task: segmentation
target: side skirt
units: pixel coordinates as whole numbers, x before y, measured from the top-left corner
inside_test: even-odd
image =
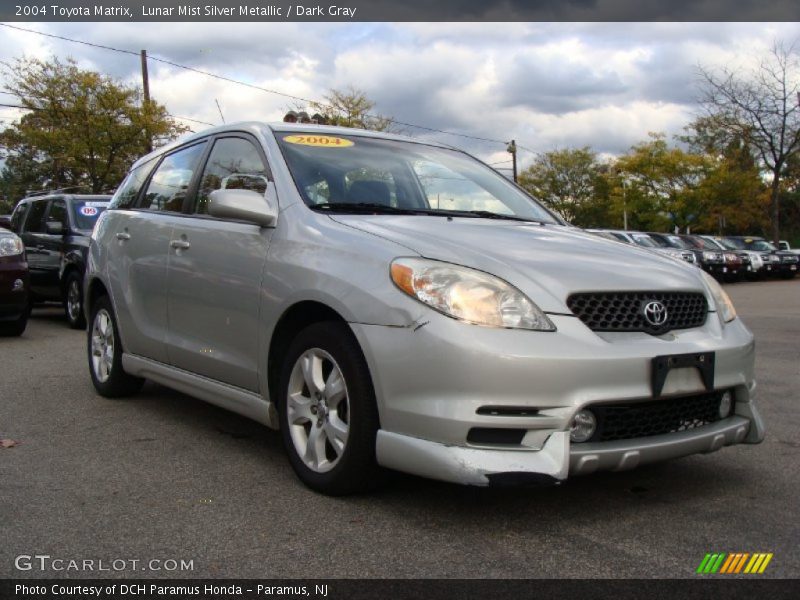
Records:
[[[123,370],[130,375],[145,378],[251,419],[273,429],[280,428],[274,403],[253,392],[223,383],[149,359],[130,354],[124,353],[122,357]]]

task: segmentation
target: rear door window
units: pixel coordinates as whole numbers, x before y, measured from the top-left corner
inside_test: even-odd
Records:
[[[31,233],[40,233],[44,231],[44,217],[48,202],[47,200],[39,200],[31,202],[31,207],[25,220],[24,231]]]
[[[184,202],[189,192],[189,187],[199,160],[205,148],[205,142],[178,151],[165,157],[152,176],[142,200],[141,208],[157,211],[174,212],[182,212]]]

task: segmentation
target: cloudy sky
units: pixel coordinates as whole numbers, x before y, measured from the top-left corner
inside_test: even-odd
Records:
[[[132,51],[146,49],[150,55],[292,95],[319,100],[331,88],[354,86],[363,90],[377,103],[376,111],[402,121],[475,136],[504,140],[513,139],[532,151],[590,145],[600,153],[619,154],[654,131],[678,134],[697,111],[697,66],[748,68],[767,52],[775,38],[791,42],[800,38],[799,23],[459,23],[349,23],[345,24],[293,23],[219,24],[205,23],[40,23],[20,26]],[[150,63],[151,94],[173,114],[218,124],[221,120],[214,99],[219,101],[226,120],[280,120],[292,100],[159,63]],[[0,27],[0,45],[4,59],[17,56],[73,56],[79,64],[130,82],[140,82],[139,58]],[[466,149],[493,163],[508,158],[503,145],[406,128],[409,135],[434,138]],[[15,118],[15,111],[0,107],[0,122]],[[521,151],[523,166],[533,155]],[[13,103],[13,97],[1,95],[0,102]],[[206,126],[187,122],[196,131]]]

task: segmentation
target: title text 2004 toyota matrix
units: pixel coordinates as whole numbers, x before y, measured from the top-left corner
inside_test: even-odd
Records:
[[[85,282],[90,373],[96,389],[105,397],[136,393],[145,377],[280,429],[294,471],[309,487],[332,495],[366,490],[378,480],[382,467],[464,484],[548,483],[597,470],[630,468],[651,461],[714,451],[731,444],[761,442],[765,432],[754,402],[754,341],[721,287],[701,270],[665,256],[580,232],[560,220],[491,168],[453,148],[367,131],[303,125],[245,123],[204,131],[137,161],[94,230]]]

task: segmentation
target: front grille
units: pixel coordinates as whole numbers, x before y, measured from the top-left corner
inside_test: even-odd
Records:
[[[665,434],[698,428],[720,420],[719,411],[722,392],[715,392],[651,402],[598,405],[588,406],[597,418],[597,430],[590,441],[609,441],[631,439]]]
[[[702,293],[688,292],[603,292],[599,293],[580,293],[571,295],[567,300],[568,307],[589,328],[595,331],[643,332],[658,334],[677,329],[685,329],[702,326],[705,322],[708,308],[705,297]],[[661,302],[667,311],[666,321],[660,325],[650,322],[645,318],[644,307],[654,301]]]

